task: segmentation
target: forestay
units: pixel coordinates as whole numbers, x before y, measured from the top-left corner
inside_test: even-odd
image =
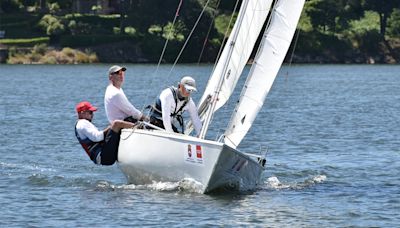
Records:
[[[262,99],[249,106],[244,99],[251,101],[256,100],[257,90],[263,89],[262,94],[264,98],[282,62],[294,31],[301,7],[295,2],[305,0],[286,0],[282,3],[278,0],[271,24],[271,28],[267,28],[266,39],[260,53],[256,58],[257,64],[251,71],[247,87],[252,88],[244,92],[237,110],[238,117],[233,116],[231,126],[226,133],[229,144],[160,130],[136,129],[122,129],[118,153],[118,161],[121,169],[127,177],[129,183],[138,184],[147,184],[157,181],[179,182],[186,178],[190,178],[200,182],[202,194],[223,189],[246,191],[256,189],[260,182],[262,173],[265,167],[265,157],[243,153],[228,145],[235,147],[243,137],[242,135],[238,141],[234,138],[236,130],[241,133],[245,130],[235,122],[248,121],[247,116],[251,117],[250,125],[262,103]],[[271,0],[244,0],[231,39],[228,43],[228,52],[221,57],[223,64],[216,69],[205,93],[203,99],[203,103],[209,95],[213,96],[213,101],[218,101],[218,105],[212,101],[207,115],[207,123],[209,121],[214,109],[223,105],[231,94],[256,41],[258,35],[269,11]],[[257,87],[254,85],[263,83],[268,86]],[[249,113],[245,113],[243,109],[253,109]],[[222,86],[221,97],[217,95]],[[216,82],[218,89],[211,86]],[[294,20],[291,15],[296,15]],[[285,44],[277,44],[281,41]],[[260,77],[265,74],[266,78]],[[269,59],[267,64],[265,59]]]
[[[271,22],[264,34],[262,44],[259,49],[249,74],[245,85],[242,91],[241,96],[229,123],[225,134],[225,143],[233,148],[236,148],[248,131],[262,106],[267,95],[274,81],[287,52],[294,34],[304,4],[304,0],[278,0],[275,4],[272,14]]]
[[[200,107],[205,107],[205,111],[209,106],[209,101],[207,98],[214,95],[217,89],[219,82],[222,81],[222,85],[219,91],[217,102],[215,106],[214,112],[226,103],[233,91],[242,72],[244,67],[248,60],[258,37],[264,24],[271,6],[272,0],[249,0],[247,4],[242,4],[238,17],[244,19],[236,21],[236,22],[219,60],[209,80],[204,93],[199,103],[199,107]],[[199,109],[200,113],[200,117],[204,120],[204,109],[203,112]],[[232,35],[236,33],[236,37]]]

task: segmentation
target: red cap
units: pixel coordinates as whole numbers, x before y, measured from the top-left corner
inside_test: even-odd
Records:
[[[76,111],[79,113],[85,111],[97,111],[97,107],[94,106],[90,103],[86,101],[83,101],[76,105]]]

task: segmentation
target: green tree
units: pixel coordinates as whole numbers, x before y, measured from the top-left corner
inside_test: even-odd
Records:
[[[47,35],[57,35],[61,34],[65,30],[64,26],[58,18],[49,14],[47,14],[43,16],[38,25],[45,31]]]
[[[165,39],[172,40],[176,40],[181,42],[184,41],[185,37],[183,34],[186,33],[186,29],[184,23],[181,21],[179,19],[173,27],[171,22],[170,22],[166,25],[163,28],[163,32],[162,37]]]
[[[341,31],[349,27],[348,21],[352,19],[358,19],[363,15],[363,11],[362,6],[359,0],[310,0],[306,2],[304,11],[310,16],[310,21],[313,27],[326,33],[329,32],[336,32]]]
[[[388,26],[387,31],[388,35],[395,37],[399,37],[400,35],[400,9],[395,9],[392,13],[390,17],[389,19],[388,17]]]
[[[379,14],[380,22],[380,33],[383,38],[386,32],[387,22],[387,21],[391,14],[395,8],[400,8],[400,1],[396,0],[364,0],[364,5],[365,9],[374,11],[378,13]]]

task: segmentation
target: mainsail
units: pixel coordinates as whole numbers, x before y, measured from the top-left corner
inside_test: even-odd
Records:
[[[259,49],[241,94],[239,102],[235,109],[227,129],[224,134],[225,138],[225,143],[233,148],[237,147],[251,126],[257,114],[261,108],[278,72],[287,52],[294,34],[304,4],[304,0],[278,0],[275,5],[272,12],[270,24],[267,28],[264,34],[262,43]]]
[[[213,141],[157,129],[153,130],[145,129],[122,129],[118,152],[118,159],[119,165],[130,183],[137,184],[147,184],[162,181],[179,182],[188,178],[193,179],[200,183],[202,193],[225,189],[246,191],[255,189],[261,182],[262,173],[265,167],[265,157],[243,153],[232,147],[236,147],[250,126],[262,104],[265,97],[272,84],[290,44],[304,0],[274,0],[275,4],[272,21],[265,34],[265,41],[256,58],[256,63],[247,82],[248,89],[244,91],[238,107],[226,135],[225,143]],[[202,105],[206,111],[208,106],[206,102],[208,96],[214,96],[211,100],[218,101],[218,105],[213,102],[206,116],[209,121],[213,110],[224,104],[232,92],[254,45],[268,11],[256,10],[256,6],[268,6],[261,9],[267,9],[271,0],[244,0],[240,13],[240,18],[235,26],[231,41],[228,41],[228,52],[222,56],[220,61],[224,63],[221,69],[215,69],[220,72],[212,76],[218,86],[214,88],[210,87],[214,82],[210,82],[207,91],[203,96]],[[257,24],[252,18],[264,17]],[[221,87],[223,96],[218,96]],[[253,26],[259,26],[258,29],[253,30]],[[260,88],[256,85],[263,84]],[[259,96],[264,98],[257,100]],[[241,136],[237,137],[240,132]],[[258,90],[262,90],[261,94]],[[250,120],[250,124],[246,123]]]
[[[264,24],[271,6],[272,0],[249,0],[243,2],[236,22],[229,38],[218,62],[208,82],[208,84],[202,97],[199,104],[200,117],[204,120],[204,113],[209,107],[209,98],[215,95],[216,90],[218,90],[218,98],[214,99],[216,102],[213,112],[214,112],[226,103],[233,91],[246,63],[248,60],[258,37]],[[203,128],[207,128],[208,123],[207,122]],[[219,87],[219,82],[222,82],[220,89]]]

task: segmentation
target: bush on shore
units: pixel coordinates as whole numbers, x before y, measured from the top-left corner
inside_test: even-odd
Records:
[[[98,62],[97,55],[87,50],[84,52],[79,50],[68,48],[64,48],[61,50],[49,49],[46,45],[42,44],[40,45],[36,45],[31,49],[22,49],[10,48],[9,57],[6,63],[13,64],[33,64],[31,63],[40,64],[70,64],[91,63]]]

